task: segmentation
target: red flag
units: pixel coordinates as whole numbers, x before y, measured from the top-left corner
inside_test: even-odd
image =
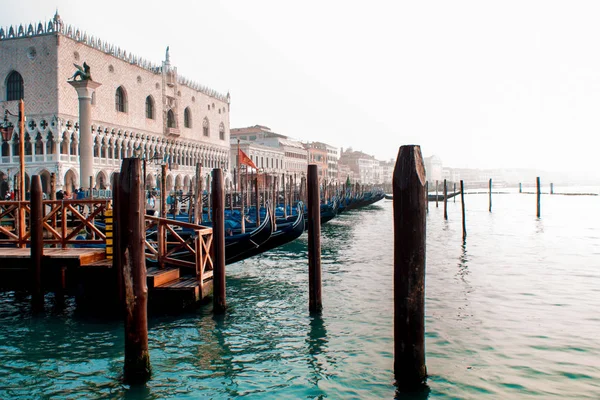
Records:
[[[251,158],[246,155],[241,149],[238,150],[239,164],[243,164],[255,169],[258,169],[251,159]]]

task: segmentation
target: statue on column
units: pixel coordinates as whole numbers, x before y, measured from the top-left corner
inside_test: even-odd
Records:
[[[77,69],[71,78],[68,79],[71,81],[76,81],[78,76],[80,81],[92,80],[90,69],[89,65],[85,62],[84,62],[82,67],[76,64],[74,64],[74,65]]]

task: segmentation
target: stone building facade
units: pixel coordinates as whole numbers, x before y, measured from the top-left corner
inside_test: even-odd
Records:
[[[72,190],[79,181],[78,110],[77,92],[67,82],[75,70],[74,64],[89,64],[93,81],[100,83],[92,98],[92,131],[94,147],[94,184],[96,188],[109,188],[112,173],[119,170],[123,157],[138,157],[168,164],[167,189],[190,189],[197,161],[203,164],[203,171],[218,167],[229,169],[230,153],[229,120],[230,96],[221,94],[179,75],[170,62],[168,48],[163,62],[159,65],[136,56],[74,27],[66,26],[57,13],[50,22],[16,27],[0,28],[0,113],[6,109],[16,114],[19,96],[24,99],[26,120],[25,133],[26,146],[25,157],[27,175],[42,175],[43,186],[47,189],[50,173],[56,173],[57,187]],[[11,139],[1,142],[0,178],[11,179],[18,171],[18,130],[16,118],[9,115],[8,120],[16,126]],[[147,187],[155,186],[160,168],[152,162],[147,162]]]

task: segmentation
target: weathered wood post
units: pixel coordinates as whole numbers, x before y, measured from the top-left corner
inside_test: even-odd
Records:
[[[55,173],[51,173],[50,178],[50,199],[54,201],[56,200],[56,175]],[[57,220],[56,213],[52,216],[52,223],[51,223],[53,228],[56,229]]]
[[[489,182],[489,212],[492,212],[492,180],[490,177]]]
[[[259,190],[258,177],[257,176],[254,180],[254,189],[255,187],[254,196],[254,202],[256,206],[256,226],[260,225],[260,195]]]
[[[31,179],[30,204],[30,225],[31,245],[30,250],[31,262],[30,266],[31,284],[32,308],[34,312],[42,311],[44,307],[44,294],[42,286],[42,269],[43,247],[43,193],[40,175],[33,175]]]
[[[89,178],[89,198],[92,199],[94,198],[93,191],[93,178],[91,175]]]
[[[438,189],[439,183],[437,179],[436,181],[435,187],[436,203],[436,208],[440,207],[439,206],[438,201]]]
[[[536,198],[537,196],[537,214],[536,212],[537,218],[540,218],[541,214],[541,208],[540,210],[541,202],[541,192],[540,177],[537,177],[536,179],[537,193]]]
[[[554,190],[553,183],[550,183],[550,194],[554,194]]]
[[[448,220],[447,207],[447,181],[448,180],[444,179],[444,185],[443,189],[444,193],[444,219],[447,220]]]
[[[464,193],[464,187],[463,180],[461,180],[460,183],[461,206],[462,210],[462,220],[463,236],[463,240],[465,240],[467,235],[466,226],[466,216],[465,212]]]
[[[211,189],[213,215],[212,216],[213,238],[213,296],[213,313],[223,313],[226,308],[226,290],[225,267],[225,240],[223,182],[222,169],[213,169],[212,174],[212,191]]]
[[[429,211],[429,207],[428,194],[429,191],[428,182],[427,180],[425,183],[425,189],[426,195],[425,193],[426,201],[426,213],[430,212]],[[393,191],[393,186],[392,189]]]
[[[167,218],[167,184],[166,186],[167,178],[167,165],[161,165],[160,195],[160,218]],[[158,260],[159,268],[164,268],[164,264],[163,257],[166,253],[166,226],[163,224],[159,224],[157,228],[158,252]]]
[[[319,187],[318,166],[312,163],[308,168],[307,180],[308,188],[308,247],[309,277],[309,312],[320,312],[322,309],[321,266],[321,246],[320,239],[321,233],[320,210],[320,198]]]
[[[125,294],[123,276],[123,270],[122,257],[120,257],[121,251],[121,241],[120,224],[121,213],[120,180],[120,172],[115,172],[113,175],[111,185],[113,189],[112,193],[113,197],[113,265],[114,273],[116,274],[117,290],[119,301],[119,305],[123,305],[119,310],[124,310],[124,304]]]
[[[455,204],[456,200],[456,182],[454,182],[453,185],[453,201]]]
[[[420,387],[425,381],[427,376],[424,341],[425,337],[424,315],[425,295],[426,213],[425,171],[420,146],[408,145],[400,147],[393,175],[394,258],[394,373],[397,386],[402,390],[410,390]]]
[[[206,185],[208,194],[207,197],[207,220],[212,222],[212,203],[211,199],[212,195],[211,184],[211,175],[209,174],[206,179],[207,179]]]
[[[283,215],[284,213],[284,218],[287,218],[287,204],[286,187],[286,183],[285,174],[282,174],[282,178],[281,180],[282,186],[283,204],[284,210]]]
[[[195,179],[195,184],[194,219],[194,224],[202,224],[202,215],[203,211],[202,199],[203,194],[202,193],[202,166],[201,162],[196,164]]]
[[[151,372],[150,360],[148,348],[148,328],[147,309],[148,291],[146,281],[145,250],[145,215],[144,198],[141,175],[141,160],[136,158],[125,158],[122,164],[119,185],[119,237],[121,248],[121,252],[115,256],[121,257],[121,262],[123,266],[123,278],[125,293],[125,351],[124,378],[127,383],[144,383],[150,378]]]
[[[522,193],[522,184],[520,181],[519,186],[519,193]]]

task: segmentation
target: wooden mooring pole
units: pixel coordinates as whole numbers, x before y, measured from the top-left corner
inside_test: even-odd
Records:
[[[436,179],[435,189],[436,201],[436,208],[440,207],[439,206],[438,197],[438,189],[439,183]]]
[[[309,279],[309,312],[320,312],[322,309],[321,248],[320,238],[321,234],[320,209],[320,196],[319,185],[318,166],[314,164],[308,166],[307,177],[308,191],[308,247]]]
[[[456,200],[456,182],[454,182],[453,185],[453,201],[455,204]]]
[[[203,214],[202,206],[203,208],[202,201],[202,166],[201,162],[196,164],[195,179],[195,185],[194,208],[194,224],[202,224],[202,212]]]
[[[33,175],[31,179],[30,206],[30,223],[31,245],[30,249],[31,259],[30,269],[31,275],[31,282],[32,308],[34,312],[42,311],[44,307],[44,294],[42,286],[42,269],[43,247],[43,193],[40,175]]]
[[[489,212],[492,212],[492,180],[490,177],[489,182]]]
[[[553,183],[550,183],[550,194],[554,194],[554,190]]]
[[[425,320],[424,315],[425,295],[426,213],[425,171],[420,146],[410,145],[400,147],[393,176],[394,260],[394,371],[397,386],[401,390],[412,390],[424,384],[427,374],[425,359]]]
[[[144,383],[150,378],[151,372],[150,360],[148,348],[148,324],[147,311],[148,291],[146,281],[145,248],[145,202],[142,185],[141,172],[141,160],[136,158],[125,158],[122,165],[118,190],[120,190],[119,198],[119,239],[121,246],[121,253],[114,256],[121,257],[121,262],[123,266],[123,278],[125,293],[125,350],[124,379],[126,383]]]
[[[212,203],[213,250],[213,311],[215,313],[223,313],[226,309],[226,289],[225,266],[225,225],[224,210],[225,208],[223,190],[223,177],[221,169],[213,169],[212,174],[212,191],[211,189]]]
[[[522,193],[522,184],[520,181],[519,186],[519,193]]]
[[[447,207],[447,181],[448,180],[444,179],[444,188],[443,186],[444,194],[444,219],[447,220],[448,220]]]
[[[125,292],[123,278],[123,270],[122,257],[118,256],[122,254],[121,249],[120,229],[121,221],[121,196],[120,198],[121,191],[119,190],[120,184],[120,172],[115,172],[113,175],[111,184],[113,189],[112,193],[113,197],[113,225],[112,229],[113,235],[113,268],[116,275],[117,291],[120,305],[125,305]],[[119,309],[124,311],[124,306]]]
[[[427,201],[426,202],[426,213],[430,212],[429,211],[429,205],[428,194],[429,190],[428,181],[426,181],[425,184],[425,192],[426,192],[425,196]],[[392,189],[393,191],[393,186]]]
[[[541,203],[541,192],[540,177],[537,177],[536,179],[537,193],[536,198],[537,196],[537,214],[536,212],[537,218],[540,218],[541,214],[541,207],[540,209]]]
[[[466,226],[466,216],[465,212],[464,193],[464,187],[463,180],[461,180],[460,183],[461,206],[462,210],[462,219],[463,237],[463,241],[465,240],[467,235]]]

